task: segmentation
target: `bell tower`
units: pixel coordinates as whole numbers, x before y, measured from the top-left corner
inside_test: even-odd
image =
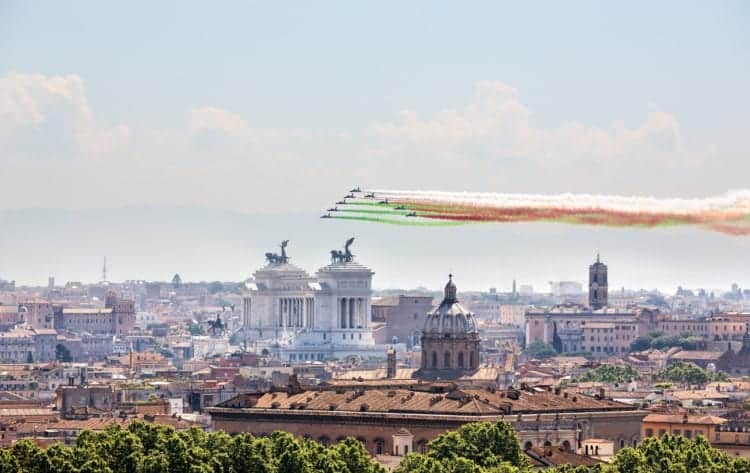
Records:
[[[589,306],[594,310],[600,309],[608,305],[608,281],[607,274],[608,270],[606,265],[600,261],[600,257],[598,253],[596,262],[589,266]]]

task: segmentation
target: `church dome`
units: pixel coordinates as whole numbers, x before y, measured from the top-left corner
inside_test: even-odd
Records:
[[[427,336],[431,335],[448,336],[461,336],[479,334],[474,315],[463,307],[457,300],[457,289],[455,284],[452,280],[452,275],[449,275],[449,280],[444,289],[444,298],[438,308],[427,316],[424,327],[423,333]]]

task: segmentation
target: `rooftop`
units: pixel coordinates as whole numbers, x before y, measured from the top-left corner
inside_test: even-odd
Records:
[[[367,411],[374,412],[427,413],[449,415],[500,415],[514,413],[551,413],[565,411],[636,410],[632,406],[609,400],[579,395],[568,396],[544,390],[526,391],[505,391],[481,388],[468,388],[458,389],[453,383],[424,383],[408,387],[380,388],[363,387],[321,386],[295,393],[281,392],[242,394],[220,404],[218,408],[261,410],[269,409],[282,410],[357,412]]]

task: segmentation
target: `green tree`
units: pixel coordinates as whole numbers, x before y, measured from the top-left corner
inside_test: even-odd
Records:
[[[535,341],[529,345],[526,349],[526,353],[532,358],[536,358],[541,359],[557,356],[557,351],[549,344],[539,341]]]
[[[394,473],[445,473],[445,468],[442,462],[435,457],[417,453],[410,453],[403,458],[399,464],[394,470]]]
[[[40,448],[30,440],[24,439],[15,443],[11,451],[20,466],[23,473],[50,473],[52,470],[52,466],[45,451]]]
[[[504,421],[493,423],[488,422],[465,424],[457,430],[443,434],[430,442],[428,455],[440,460],[449,460],[461,457],[470,460],[483,467],[496,467],[505,462],[518,467],[525,467],[527,463],[526,457],[522,451],[517,437],[510,425]]]
[[[72,357],[69,349],[62,344],[56,344],[56,360],[64,362],[72,362]]]
[[[608,364],[603,364],[594,369],[586,371],[579,379],[581,381],[607,382],[614,383],[626,383],[637,379],[640,377],[638,371],[630,365],[623,366],[619,366]]]
[[[637,337],[630,345],[630,351],[637,352],[648,350],[651,346],[651,338],[647,336]]]
[[[351,437],[349,437],[344,440],[337,443],[333,448],[343,460],[349,473],[373,473],[380,470],[372,462],[368,453],[361,442]]]
[[[209,282],[207,289],[208,293],[213,295],[223,291],[224,289],[224,284],[219,281],[215,281],[210,283]]]
[[[558,334],[557,329],[557,325],[558,324],[554,323],[553,328],[553,337],[552,346],[554,350],[558,353],[561,353],[563,350],[563,346],[562,341]]]
[[[703,385],[709,382],[716,381],[726,381],[728,377],[726,373],[720,372],[716,373],[702,368],[692,363],[677,362],[670,365],[658,375],[658,379],[669,381],[674,383],[678,383],[694,385]]]
[[[20,469],[20,465],[17,459],[14,455],[12,450],[8,449],[0,449],[0,473],[17,473]],[[62,471],[71,471],[69,470],[59,470]]]

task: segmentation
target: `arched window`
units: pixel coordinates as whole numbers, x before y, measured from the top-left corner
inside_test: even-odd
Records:
[[[318,442],[325,446],[331,445],[330,444],[330,439],[329,437],[324,435],[324,436],[319,437]]]
[[[569,452],[571,451],[571,446],[569,441],[567,440],[566,440],[562,442],[562,447],[564,451]]]
[[[444,368],[450,368],[451,366],[451,356],[450,352],[445,352],[444,355]]]
[[[524,445],[524,450],[530,450],[533,446],[532,442],[530,441],[526,441]]]
[[[473,352],[470,352],[470,368],[475,368],[476,366],[475,352],[471,351]]]
[[[432,353],[432,366],[433,368],[437,368],[437,354],[434,350]]]
[[[458,368],[464,368],[464,354],[463,352],[459,352],[458,355],[458,361],[457,359],[458,364]]]
[[[426,454],[427,452],[427,440],[423,439],[420,439],[417,443],[417,451],[422,454]]]

